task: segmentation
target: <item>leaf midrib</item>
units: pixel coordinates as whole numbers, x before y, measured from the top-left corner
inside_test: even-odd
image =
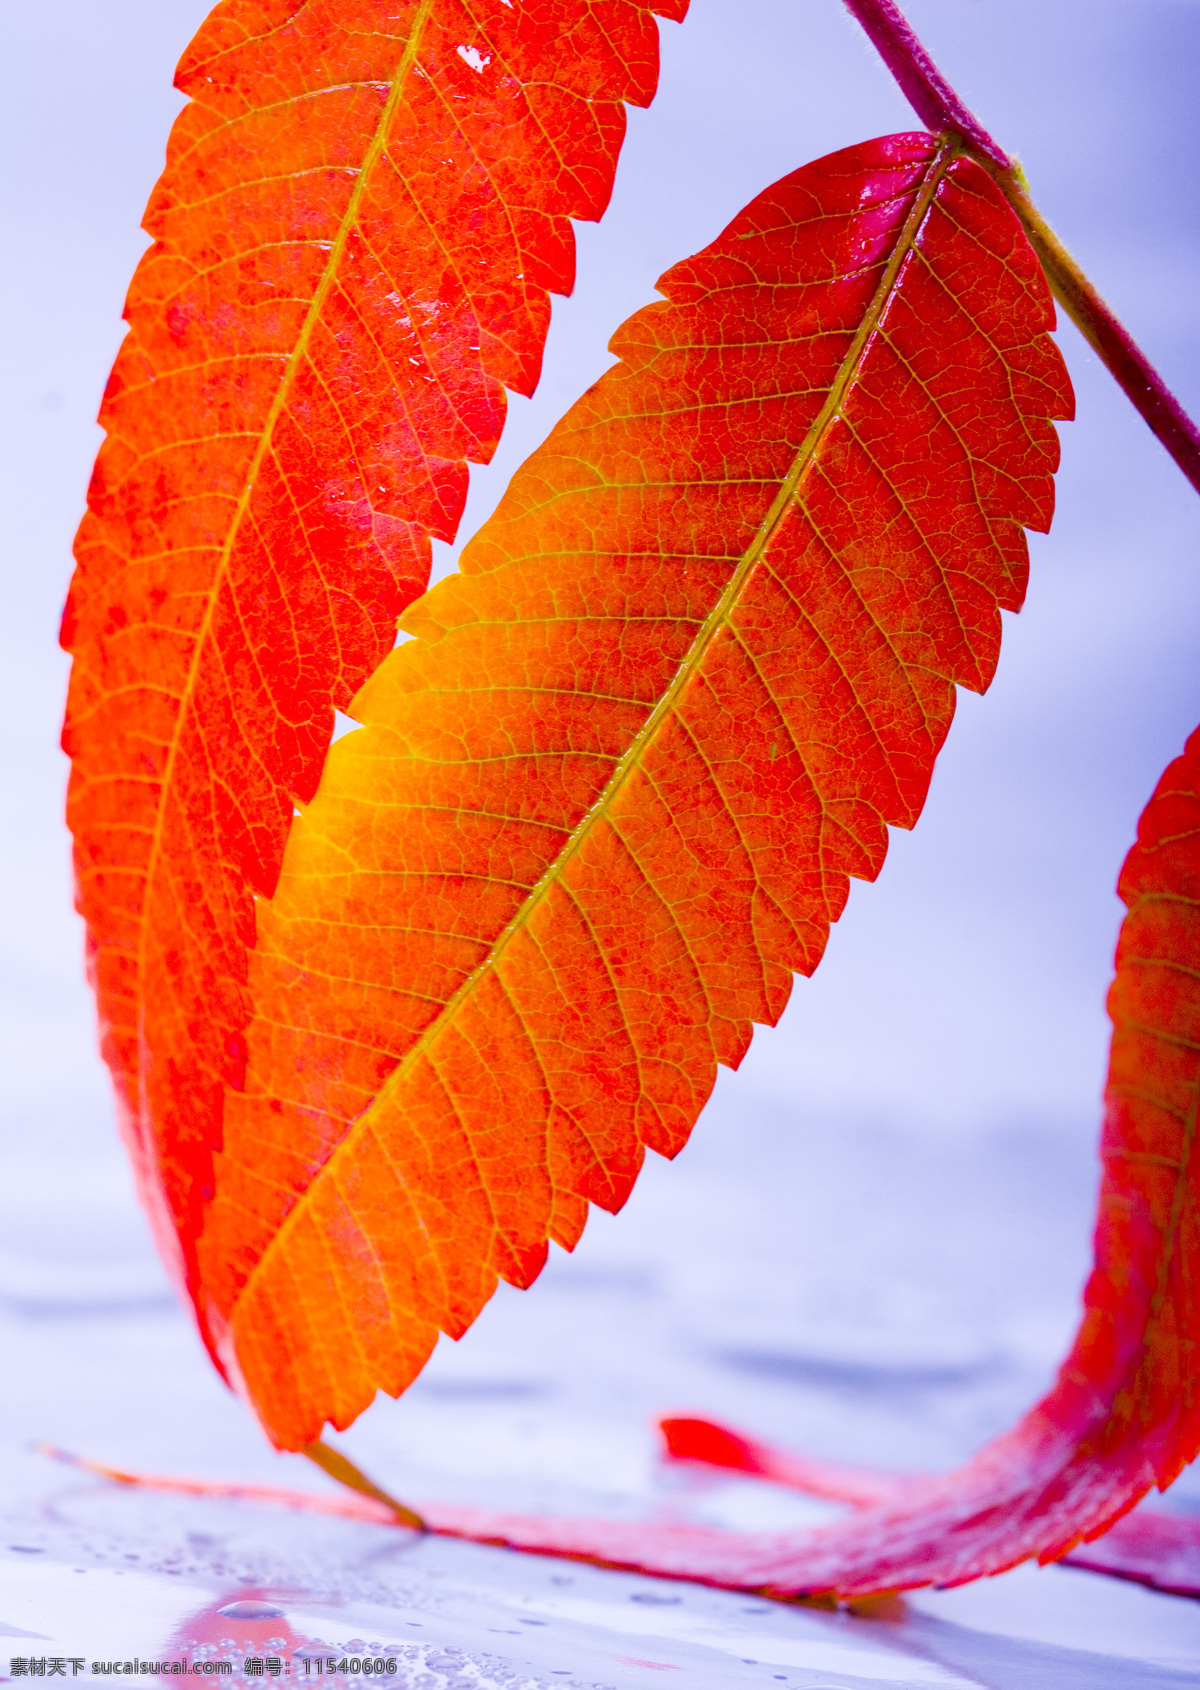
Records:
[[[146,865],[136,964],[138,999],[137,1032],[139,1056],[145,1039],[146,1006],[144,984],[149,928],[146,911],[162,852],[167,798],[172,786],[180,745],[185,735],[187,711],[194,694],[202,658],[209,642],[220,589],[227,576],[233,548],[250,505],[257,478],[279,422],[290,399],[293,383],[335,280],[372,172],[385,148],[392,123],[435,0],[421,0],[388,96],[365,154],[319,282],[266,417],[211,582],[204,616],[198,629],[183,687],[178,696],[178,710],[161,783],[159,802]]]
[[[929,161],[924,178],[876,290],[817,417],[808,432],[764,519],[713,609],[705,619],[670,682],[597,797],[484,958],[447,1001],[442,1011],[421,1033],[289,1211],[247,1277],[228,1315],[232,1328],[239,1310],[305,1213],[312,1193],[327,1179],[334,1178],[338,1163],[353,1152],[358,1139],[373,1131],[376,1116],[486,975],[493,969],[587,839],[590,830],[641,763],[641,759],[737,603],[745,583],[772,538],[805,474],[839,415],[926,218],[941,180],[963,149],[954,136],[943,136]]]

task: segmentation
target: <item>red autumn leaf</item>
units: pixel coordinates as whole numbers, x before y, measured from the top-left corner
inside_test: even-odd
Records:
[[[862,1508],[918,1496],[926,1479],[921,1475],[894,1473],[794,1455],[710,1421],[689,1417],[664,1418],[660,1424],[669,1458],[752,1474],[794,1490]],[[1098,1538],[1078,1545],[1061,1558],[1067,1564],[1144,1584],[1171,1594],[1200,1596],[1200,1520],[1145,1507],[1121,1517]]]
[[[1103,1172],[1092,1270],[1080,1329],[1052,1390],[1020,1423],[955,1472],[922,1481],[801,1460],[703,1422],[676,1420],[664,1424],[673,1453],[747,1471],[858,1505],[850,1518],[806,1533],[744,1535],[640,1523],[516,1519],[469,1510],[437,1510],[438,1530],[672,1576],[783,1595],[835,1592],[842,1596],[962,1582],[1006,1569],[1033,1556],[1044,1562],[1070,1555],[1077,1564],[1188,1594],[1200,1591],[1200,1544],[1194,1523],[1152,1513],[1119,1520],[1152,1485],[1167,1487],[1200,1450],[1200,1398],[1194,1361],[1200,1318],[1195,1274],[1200,1257],[1198,1106],[1200,1099],[1200,733],[1198,729],[1161,781],[1143,816],[1118,886],[1127,907],[1109,1004],[1114,1030],[1102,1148]],[[1116,1522],[1116,1531],[1093,1549],[1077,1549]]]
[[[669,1156],[681,1148],[722,1063],[737,1066],[755,1023],[777,1020],[796,972],[815,968],[853,876],[878,874],[890,825],[913,825],[954,708],[955,686],[986,687],[998,657],[1001,609],[1020,606],[1028,564],[1022,526],[1048,526],[1058,443],[1050,420],[1071,411],[1047,287],[1019,226],[992,179],[954,143],[917,133],[871,142],[806,167],[764,192],[708,249],[661,279],[665,300],[635,315],[612,342],[623,362],[603,377],[526,465],[462,562],[402,623],[417,638],[393,652],[351,706],[364,727],[334,746],[316,798],[292,831],[277,892],[260,906],[244,1090],[229,1094],[215,1196],[199,1251],[207,1315],[224,1358],[278,1444],[296,1449],[413,1379],[439,1334],[463,1332],[501,1277],[527,1285],[553,1239],[572,1246],[592,1201],[613,1210],[627,1198],[647,1145]]]
[[[254,898],[272,894],[295,803],[314,794],[334,720],[394,642],[397,615],[427,584],[431,536],[451,538],[463,507],[468,460],[487,461],[503,425],[506,386],[528,394],[537,380],[552,291],[569,291],[574,267],[569,217],[598,218],[607,201],[624,128],[623,100],[648,103],[657,77],[656,13],[680,19],[687,0],[532,0],[482,7],[456,0],[222,0],[182,59],[176,85],[189,96],[144,223],[154,240],[133,281],[125,313],[130,325],[100,413],[107,435],[93,480],[62,637],[75,658],[64,743],[74,760],[69,809],[105,1056],[113,1072],[141,1191],[167,1262],[196,1293],[195,1243],[211,1191],[224,1088],[242,1084],[247,949],[255,942]]]

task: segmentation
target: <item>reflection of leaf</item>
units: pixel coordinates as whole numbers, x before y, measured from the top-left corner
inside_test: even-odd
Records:
[[[601,215],[625,124],[621,101],[648,102],[657,76],[656,13],[680,18],[687,0],[537,0],[485,8],[451,0],[222,0],[183,58],[176,83],[188,96],[145,221],[156,242],[140,264],[126,307],[129,328],[100,415],[107,432],[80,537],[63,639],[75,657],[65,742],[74,760],[69,813],[106,1057],[114,1073],[141,1188],[166,1258],[196,1292],[194,1250],[220,1139],[222,1087],[242,1083],[247,948],[254,943],[254,897],[272,893],[294,808],[314,794],[334,719],[394,642],[396,616],[428,581],[430,535],[451,538],[465,499],[466,461],[490,458],[504,420],[504,385],[527,394],[536,383],[552,292],[570,289],[574,264],[569,218]]]
[[[233,1648],[238,1655],[276,1656],[290,1662],[293,1652],[308,1640],[291,1626],[284,1609],[271,1599],[272,1592],[248,1587],[243,1583],[234,1585],[223,1594],[215,1594],[209,1603],[188,1615],[178,1624],[162,1653],[189,1661],[233,1659]],[[235,1621],[241,1647],[230,1646],[229,1639],[231,1617]],[[242,1610],[231,1615],[227,1612],[231,1606]],[[261,1614],[250,1611],[257,1608],[264,1610]],[[235,1664],[240,1671],[241,1660]]]
[[[1070,413],[1069,384],[1045,332],[1054,320],[1046,286],[1021,230],[989,177],[951,144],[907,134],[865,144],[801,170],[764,193],[706,250],[662,278],[666,300],[635,315],[612,342],[623,362],[603,377],[526,465],[453,577],[416,604],[403,626],[418,637],[391,654],[352,705],[364,728],[338,741],[314,801],[293,830],[276,896],[261,906],[245,1092],[230,1096],[215,1201],[201,1249],[209,1318],[275,1439],[294,1448],[412,1379],[441,1330],[461,1333],[502,1277],[524,1285],[540,1270],[548,1236],[573,1245],[592,1201],[613,1209],[625,1201],[648,1145],[670,1156],[682,1145],[722,1062],[737,1065],[755,1022],[779,1017],[795,970],[813,970],[854,875],[871,879],[883,863],[887,826],[914,823],[953,710],[955,684],[985,688],[997,662],[1001,609],[1020,605],[1027,567],[1022,525],[1048,525],[1057,445],[1050,419]]]

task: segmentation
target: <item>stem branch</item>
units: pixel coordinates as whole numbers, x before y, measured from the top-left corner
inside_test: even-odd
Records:
[[[948,130],[959,136],[968,151],[996,180],[1022,224],[1040,260],[1053,293],[1150,428],[1195,489],[1200,493],[1200,431],[1033,203],[1021,168],[991,137],[944,78],[894,0],[844,0],[847,7],[865,31],[923,124],[936,133]]]
[[[384,1504],[393,1510],[399,1523],[421,1532],[429,1530],[422,1517],[376,1485],[351,1462],[324,1442],[318,1440],[304,1445],[301,1452],[337,1481]]]

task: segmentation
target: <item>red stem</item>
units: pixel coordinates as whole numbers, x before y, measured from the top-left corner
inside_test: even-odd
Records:
[[[894,0],[844,0],[847,7],[865,31],[920,119],[932,132],[955,132],[1002,188],[1038,254],[1053,292],[1149,427],[1196,490],[1200,493],[1200,430],[1034,205],[1019,167],[981,125],[940,72]]]
[[[1014,162],[973,115],[944,77],[893,0],[845,0],[847,7],[866,32],[904,94],[926,127],[937,134],[949,129],[971,143],[973,149],[1004,170],[1012,169]]]

